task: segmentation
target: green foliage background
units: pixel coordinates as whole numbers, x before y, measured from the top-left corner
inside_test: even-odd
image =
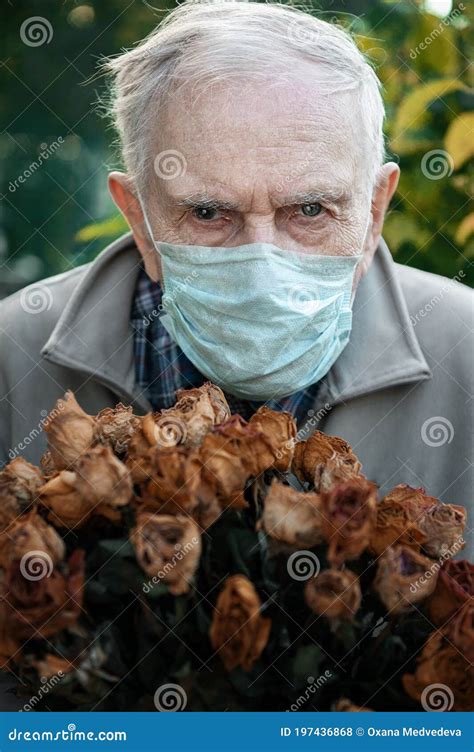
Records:
[[[1,212],[0,217],[0,296],[30,282],[91,260],[105,245],[127,229],[109,197],[106,184],[107,171],[121,165],[112,144],[114,136],[95,106],[104,89],[104,81],[94,76],[99,58],[131,45],[148,33],[174,4],[154,1],[153,8],[140,0],[67,0],[60,4],[56,0],[20,1],[2,6],[5,47],[2,57],[0,101],[3,124],[0,145]],[[474,213],[467,208],[472,187],[474,96],[469,89],[468,46],[472,38],[467,0],[454,5],[448,18],[428,12],[423,2],[382,0],[321,0],[304,4],[304,8],[351,29],[363,51],[371,58],[383,83],[387,108],[387,154],[401,164],[401,182],[383,232],[397,261],[474,284]],[[25,45],[20,38],[21,23],[38,14],[49,21],[54,33],[49,43],[36,47]],[[57,141],[60,136],[65,142],[21,184],[14,181],[30,167],[44,147]],[[422,167],[433,150],[443,150],[439,159],[434,155],[429,176]]]

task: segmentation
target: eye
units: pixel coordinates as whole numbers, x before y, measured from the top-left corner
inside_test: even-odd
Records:
[[[323,209],[320,203],[309,203],[300,205],[301,212],[303,216],[310,217],[314,217],[319,215]]]
[[[195,217],[200,220],[205,221],[209,221],[217,218],[218,213],[217,209],[210,207],[206,207],[195,207],[192,212]]]

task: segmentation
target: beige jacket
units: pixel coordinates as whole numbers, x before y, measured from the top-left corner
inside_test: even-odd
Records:
[[[465,286],[431,274],[395,264],[383,241],[368,273],[359,286],[354,304],[354,323],[350,343],[322,383],[312,417],[299,434],[303,438],[316,428],[348,439],[363,463],[365,474],[386,490],[401,482],[424,487],[432,495],[473,509],[472,459],[473,325],[473,294]],[[33,289],[14,294],[0,304],[0,464],[19,453],[37,464],[46,444],[42,419],[67,388],[73,389],[81,405],[92,414],[119,401],[132,404],[139,414],[152,408],[134,381],[133,335],[128,318],[141,258],[129,233],[106,248],[94,262],[39,283],[41,296],[34,303]]]

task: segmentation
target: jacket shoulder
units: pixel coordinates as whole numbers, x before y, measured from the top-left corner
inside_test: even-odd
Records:
[[[395,272],[402,289],[412,323],[415,327],[422,319],[430,319],[433,323],[443,320],[443,331],[452,324],[459,328],[462,322],[468,325],[472,324],[474,296],[473,291],[462,282],[462,273],[453,279],[399,264],[395,264]]]
[[[4,335],[9,340],[16,340],[18,336],[26,350],[29,342],[34,342],[36,347],[41,347],[49,336],[77,285],[78,285],[91,264],[86,264],[68,271],[39,281],[29,285],[0,301],[0,335]]]

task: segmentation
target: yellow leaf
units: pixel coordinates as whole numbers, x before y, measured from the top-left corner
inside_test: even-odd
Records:
[[[119,214],[103,221],[94,223],[87,225],[77,232],[74,239],[79,242],[87,242],[103,238],[113,237],[117,237],[121,234],[129,230],[129,228],[125,220],[121,214]]]
[[[462,220],[457,229],[455,235],[455,241],[461,245],[464,245],[469,237],[474,233],[474,213],[470,213]]]
[[[428,119],[427,107],[434,100],[456,90],[468,89],[461,81],[454,79],[439,79],[413,88],[402,102],[398,110],[392,129],[393,138],[391,146],[394,151],[400,153],[408,153],[419,148],[421,144],[411,141],[407,136],[411,131],[420,129]]]
[[[457,169],[466,161],[474,155],[474,112],[467,112],[460,115],[454,120],[450,124],[446,133],[444,142],[446,149],[452,157],[455,169]]]

